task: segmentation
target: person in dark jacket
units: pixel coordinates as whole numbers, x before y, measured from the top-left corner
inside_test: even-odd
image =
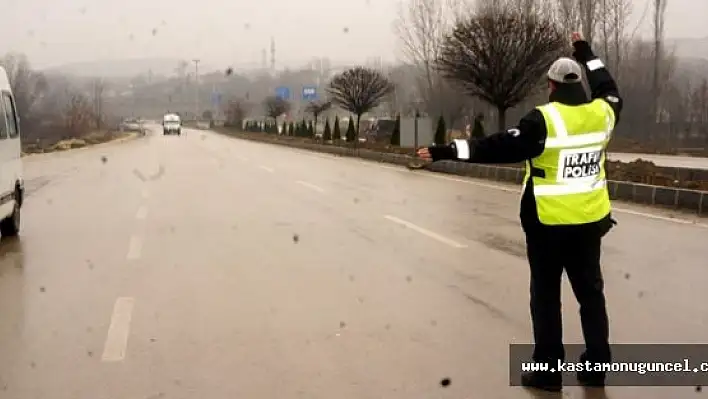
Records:
[[[535,345],[532,359],[536,362],[548,362],[554,365],[565,358],[562,340],[561,281],[563,270],[567,273],[574,293],[580,305],[580,316],[586,347],[580,361],[607,362],[611,360],[609,341],[609,325],[603,289],[603,279],[600,264],[601,240],[615,223],[611,216],[611,209],[604,168],[605,152],[611,133],[619,118],[623,106],[616,83],[600,59],[595,56],[589,43],[575,32],[572,37],[575,60],[561,57],[548,70],[549,103],[531,110],[515,127],[479,140],[456,140],[448,146],[421,148],[416,154],[425,161],[454,160],[467,162],[496,164],[525,162],[527,171],[522,192],[520,219],[526,238],[528,259],[530,266],[530,304]],[[530,372],[522,375],[522,385],[550,391],[560,391],[562,387],[561,374],[546,372]],[[576,377],[583,386],[604,386],[605,374],[600,372],[579,372]],[[582,67],[586,71],[592,99],[588,99],[582,84]]]

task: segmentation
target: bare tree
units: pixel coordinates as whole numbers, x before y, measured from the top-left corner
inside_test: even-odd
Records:
[[[414,68],[415,82],[419,97],[423,104],[425,113],[436,117],[443,116],[451,126],[460,118],[464,109],[469,106],[469,98],[462,93],[457,87],[447,84],[435,67],[435,62],[439,58],[441,45],[445,34],[452,28],[455,18],[463,16],[465,6],[469,6],[465,0],[411,0],[401,5],[395,27],[403,53],[405,61]],[[533,2],[536,0],[515,0],[520,1]]]
[[[227,125],[239,128],[243,128],[243,122],[248,114],[248,113],[251,108],[250,104],[248,104],[241,100],[231,100],[226,104],[224,112],[226,116],[226,121]]]
[[[35,103],[32,108],[32,116],[35,116],[43,121],[48,122],[52,118],[54,122],[63,115],[65,106],[69,100],[69,96],[72,85],[70,79],[65,76],[51,76],[47,78],[47,90]],[[29,133],[28,131],[24,131],[23,134]]]
[[[46,79],[43,74],[36,72],[32,69],[28,60],[24,54],[14,53],[8,53],[0,61],[0,65],[4,66],[7,72],[12,90],[15,98],[15,102],[18,113],[24,122],[32,122],[32,114],[33,108],[39,99],[46,93],[48,88]]]
[[[694,118],[699,126],[697,130],[702,136],[704,145],[708,143],[708,79],[704,78],[699,87],[694,94]]]
[[[576,0],[579,2],[581,29],[583,36],[588,42],[593,43],[595,38],[596,29],[598,24],[598,13],[600,9],[599,5],[602,4],[596,0]]]
[[[357,116],[356,129],[356,142],[358,141],[361,115],[377,107],[387,95],[388,95],[394,90],[394,86],[379,70],[360,67],[356,67],[345,71],[335,76],[327,89],[331,97],[333,103]]]
[[[313,114],[314,122],[315,129],[316,129],[318,118],[318,116],[330,109],[333,104],[329,101],[311,101],[306,107],[306,112]]]
[[[701,126],[704,131],[704,134],[706,134],[706,139],[708,139],[708,117],[708,79],[704,78],[701,83],[699,87],[695,90],[694,95],[695,100],[694,103],[694,108],[695,118]]]
[[[624,44],[625,52],[622,67],[618,75],[622,77],[618,82],[626,99],[623,114],[624,123],[619,125],[617,133],[638,141],[650,142],[656,142],[657,130],[670,118],[669,111],[673,99],[669,96],[660,95],[658,99],[654,97],[655,91],[652,83],[654,78],[655,69],[653,63],[655,56],[653,43],[639,39]],[[671,55],[665,55],[660,59],[659,92],[669,90],[672,85],[680,84],[674,78],[674,70],[677,59]]]
[[[434,67],[435,60],[439,57],[440,46],[449,23],[450,23],[443,0],[411,0],[406,4],[402,3],[395,26],[406,61],[417,68],[420,75],[418,85],[421,96],[432,109],[436,104],[434,100],[437,80],[437,72]],[[438,113],[429,108],[427,112]]]
[[[663,49],[665,25],[665,15],[667,4],[667,0],[653,0],[653,15],[654,39],[653,68],[654,66],[653,75],[652,92],[654,100],[652,111],[653,118],[658,118],[659,104],[661,92],[661,83],[660,79],[661,73],[661,63],[664,49]]]
[[[609,16],[613,27],[613,41],[612,46],[614,50],[614,59],[610,62],[614,66],[617,79],[621,79],[622,64],[625,57],[622,48],[623,42],[625,42],[632,39],[633,37],[628,38],[626,35],[626,31],[629,19],[634,9],[630,0],[607,0],[610,1]],[[632,35],[636,34],[636,28]]]
[[[487,9],[491,8],[498,9],[504,9],[527,14],[534,14],[538,15],[541,14],[545,17],[550,17],[554,12],[554,4],[547,0],[477,0],[478,9]]]
[[[616,78],[619,78],[618,72],[621,70],[621,63],[623,56],[622,46],[631,40],[626,37],[627,24],[632,10],[632,3],[628,0],[600,0],[597,4],[598,11],[601,16],[598,22],[598,30],[602,53],[602,57],[607,61],[610,68],[612,68]]]
[[[102,126],[104,115],[104,100],[105,82],[101,79],[95,79],[93,82],[93,114],[96,128],[100,130]]]
[[[564,33],[568,34],[573,30],[582,25],[581,7],[580,6],[579,0],[557,0],[557,18],[561,27],[564,29]]]
[[[276,96],[267,97],[264,101],[264,109],[267,116],[276,120],[280,116],[286,113],[291,109],[291,105],[288,101]]]
[[[503,129],[506,125],[506,111],[537,91],[541,87],[542,79],[551,63],[567,50],[567,41],[562,31],[552,20],[508,9],[492,8],[483,8],[474,15],[457,23],[453,31],[445,37],[438,62],[438,67],[446,77],[461,84],[469,95],[480,98],[495,106],[498,111],[498,128]]]
[[[420,80],[416,67],[410,64],[401,64],[393,67],[388,73],[387,78],[391,81],[394,86],[394,90],[382,101],[382,106],[385,106],[385,110],[388,114],[393,116],[401,113],[405,110],[412,107],[412,103],[416,101],[420,93],[416,86]]]
[[[76,137],[82,136],[90,131],[93,120],[92,109],[89,99],[84,95],[74,91],[70,96],[64,112],[64,125],[68,134],[71,136]]]

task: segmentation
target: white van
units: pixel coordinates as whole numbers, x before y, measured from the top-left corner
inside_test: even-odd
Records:
[[[20,124],[9,80],[5,69],[0,66],[0,234],[5,237],[18,235],[20,228],[20,211],[23,201],[24,188],[22,174],[20,131]]]
[[[170,134],[174,134],[181,135],[181,120],[179,116],[175,114],[166,114],[163,118],[163,134],[165,135]]]

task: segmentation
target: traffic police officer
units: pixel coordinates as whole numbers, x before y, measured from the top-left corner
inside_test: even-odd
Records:
[[[493,164],[526,162],[526,167],[520,212],[521,224],[526,236],[528,261],[530,265],[530,304],[535,344],[533,361],[555,363],[565,357],[562,339],[561,280],[564,269],[580,306],[581,323],[586,345],[581,361],[610,362],[609,330],[600,263],[601,239],[615,223],[611,216],[611,206],[606,183],[605,150],[622,108],[622,102],[615,82],[601,60],[594,55],[590,45],[577,33],[573,33],[574,59],[560,58],[551,65],[548,72],[549,103],[535,108],[521,119],[517,127],[476,140],[454,140],[449,146],[420,148],[417,155],[426,161],[449,160]],[[556,373],[530,372],[522,375],[522,385],[559,392],[562,388],[561,374]],[[604,386],[605,374],[600,372],[581,372],[576,376],[581,384],[589,386]],[[581,67],[585,70],[591,93],[590,101],[583,87]]]

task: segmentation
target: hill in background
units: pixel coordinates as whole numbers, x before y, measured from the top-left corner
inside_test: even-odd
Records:
[[[708,36],[703,38],[690,38],[668,39],[667,44],[674,47],[676,56],[683,58],[703,58],[708,60]]]
[[[145,74],[151,71],[154,76],[173,76],[181,60],[176,58],[139,58],[137,59],[129,59],[71,63],[44,69],[45,72],[63,74],[77,76],[90,76],[110,78],[132,77]],[[209,65],[200,65],[200,71],[207,73],[210,71]],[[188,72],[192,72],[194,67],[191,64]]]
[[[145,74],[152,70],[153,77],[174,75],[180,60],[176,58],[140,58],[133,59],[72,63],[44,69],[46,72],[80,76],[97,76],[109,78],[132,77]],[[708,37],[702,38],[688,38],[668,39],[667,44],[675,49],[675,54],[681,58],[693,59],[690,63],[702,64],[701,58],[708,63]],[[200,64],[200,72],[207,73],[217,70],[205,64]],[[190,65],[189,72],[193,71],[194,66]]]

